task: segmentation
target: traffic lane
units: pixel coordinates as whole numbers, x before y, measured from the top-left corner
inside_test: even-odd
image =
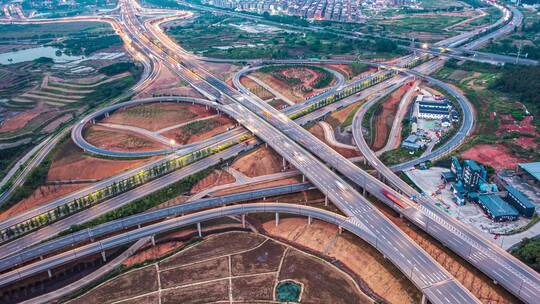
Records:
[[[26,248],[43,240],[51,237],[67,229],[72,225],[86,222],[90,220],[122,206],[132,201],[143,197],[157,190],[161,189],[190,175],[218,163],[223,159],[229,158],[241,152],[245,147],[237,145],[219,153],[206,157],[200,161],[187,166],[162,177],[151,181],[129,191],[79,212],[67,218],[63,219],[1,246],[0,247],[0,253],[4,256],[10,256]]]
[[[176,216],[185,212],[189,212],[194,210],[214,207],[228,203],[254,199],[262,197],[272,196],[313,189],[311,185],[307,183],[282,186],[278,186],[265,189],[261,189],[223,196],[222,197],[208,198],[180,205],[169,207],[127,217],[102,224],[95,227],[82,230],[47,242],[24,250],[18,254],[7,257],[3,257],[0,261],[0,271],[10,268],[16,265],[63,248],[89,240],[93,238],[138,225],[143,224],[170,216]]]
[[[335,177],[331,175],[322,174],[318,168],[316,173],[309,170],[310,166],[305,167],[301,162],[299,163],[294,159],[287,159],[296,167],[300,169],[310,180],[314,184],[327,193],[330,199],[344,211],[350,215],[358,216],[366,212],[374,212],[373,207],[361,196],[351,197],[355,191],[349,189],[347,185],[335,183]],[[377,230],[376,232],[386,235],[389,240],[398,236],[400,237],[400,246],[411,250],[408,254],[415,256],[426,255],[412,241],[405,243],[401,242],[406,237],[403,232],[395,227],[391,230]],[[413,258],[418,265],[423,268],[422,273],[437,272],[433,270],[439,268],[437,264],[433,261],[428,259],[423,260],[417,258]],[[442,269],[440,273],[435,273],[434,277],[430,278],[424,276],[420,276],[421,282],[416,282],[421,286],[425,286],[442,277],[448,278],[448,276]],[[307,141],[312,140],[312,137],[307,135],[303,132],[299,132],[305,137],[299,139],[294,131],[297,129],[289,123],[289,129],[286,133],[293,139],[297,141],[300,139]],[[346,203],[351,201],[359,202],[363,202],[361,212],[353,214],[350,210],[351,203]],[[399,248],[384,244],[383,247],[387,250],[386,253],[393,253],[392,257],[401,257]],[[406,265],[399,260],[392,260],[397,266],[406,270],[414,265]],[[286,145],[276,145],[275,149],[282,155],[296,154],[294,151],[280,151],[280,147]],[[340,185],[345,189],[349,190],[346,197],[335,191]],[[380,219],[372,226],[377,227],[384,223],[394,226],[382,218],[382,214]],[[313,174],[317,174],[316,176],[322,180],[326,180],[328,183],[319,183],[311,178]],[[276,138],[269,138],[256,134],[269,143],[275,143]],[[308,142],[307,146],[315,147],[319,146],[324,150],[320,143],[313,141],[310,143]],[[319,157],[328,162],[329,157],[321,156],[319,153]],[[261,129],[265,127],[258,125]],[[306,150],[304,154],[309,154]]]

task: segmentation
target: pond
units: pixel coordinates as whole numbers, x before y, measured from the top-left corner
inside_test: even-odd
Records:
[[[18,63],[27,61],[31,61],[41,57],[48,57],[53,59],[55,63],[63,63],[78,60],[84,58],[84,56],[70,56],[63,53],[57,52],[61,50],[55,47],[47,46],[40,47],[28,49],[0,54],[0,64],[6,65]],[[57,55],[60,54],[60,56]]]
[[[277,301],[282,302],[299,302],[301,291],[302,289],[301,285],[295,282],[291,281],[283,281],[278,283],[276,287],[276,297]]]

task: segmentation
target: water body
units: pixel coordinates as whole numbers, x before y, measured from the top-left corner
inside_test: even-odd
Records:
[[[287,280],[278,283],[276,287],[276,297],[277,301],[282,302],[299,302],[299,300],[302,288],[300,284],[292,281]]]
[[[49,46],[40,47],[28,49],[0,54],[0,64],[6,65],[18,63],[27,61],[31,61],[41,57],[48,57],[53,59],[55,63],[64,63],[73,61],[78,60],[84,58],[84,56],[71,56],[62,53],[59,57],[57,54],[58,48]]]

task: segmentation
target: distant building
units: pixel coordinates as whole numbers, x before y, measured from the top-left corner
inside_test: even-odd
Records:
[[[462,167],[457,157],[453,156],[451,159],[451,169],[450,167],[451,173],[452,171],[459,180],[462,176]]]
[[[426,119],[441,119],[445,118],[449,119],[451,116],[452,107],[449,102],[443,101],[437,101],[433,99],[429,99],[424,97],[419,100],[417,98],[418,106],[418,117]]]
[[[417,142],[420,140],[418,138],[418,136],[414,135],[410,135],[402,142],[401,147],[402,147],[408,150],[415,151],[421,148],[423,146]]]
[[[503,200],[500,196],[493,194],[487,194],[483,195],[478,195],[478,203],[486,213],[488,217],[497,222],[508,221],[516,220],[519,216],[519,212],[512,206],[508,203]]]
[[[518,164],[517,173],[528,182],[535,185],[540,186],[540,162],[536,162],[532,163],[522,163]]]
[[[465,160],[464,165],[462,178],[464,187],[469,191],[477,191],[481,182],[487,178],[487,173],[485,169],[482,165],[477,164],[474,160]]]
[[[507,195],[506,199],[511,205],[517,209],[519,213],[525,217],[530,218],[534,215],[535,211],[535,205],[523,194],[519,190],[509,185],[506,187]]]

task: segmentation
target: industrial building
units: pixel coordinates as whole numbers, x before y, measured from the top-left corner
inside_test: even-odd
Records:
[[[519,216],[519,212],[512,206],[505,201],[499,196],[494,194],[485,194],[478,196],[478,202],[481,208],[485,211],[489,218],[497,222],[505,221],[509,221],[516,220]]]
[[[401,147],[402,147],[408,150],[415,151],[423,147],[423,143],[419,143],[419,139],[418,136],[414,135],[410,135],[402,142]]]
[[[530,184],[538,186],[540,186],[540,162],[535,162],[531,163],[522,163],[518,164],[517,170],[517,174],[519,175]]]
[[[452,113],[453,108],[451,104],[445,100],[440,101],[434,98],[422,95],[419,95],[416,100],[416,102],[418,105],[418,117],[426,119],[441,119],[445,118],[447,119],[451,119]]]
[[[535,206],[525,195],[515,188],[509,185],[505,187],[507,192],[506,201],[508,202],[518,210],[520,214],[530,219],[534,214],[535,210]]]
[[[477,203],[484,210],[488,217],[498,222],[503,221],[515,220],[521,215],[525,217],[530,218],[535,214],[535,206],[525,195],[515,188],[509,185],[503,185],[505,192],[500,192],[498,186],[488,182],[487,170],[484,167],[473,160],[465,160],[462,165],[456,157],[452,157],[451,162],[450,171],[441,173],[441,178],[447,183],[451,183],[451,187],[454,197],[454,202],[459,205],[464,205],[466,201]]]

